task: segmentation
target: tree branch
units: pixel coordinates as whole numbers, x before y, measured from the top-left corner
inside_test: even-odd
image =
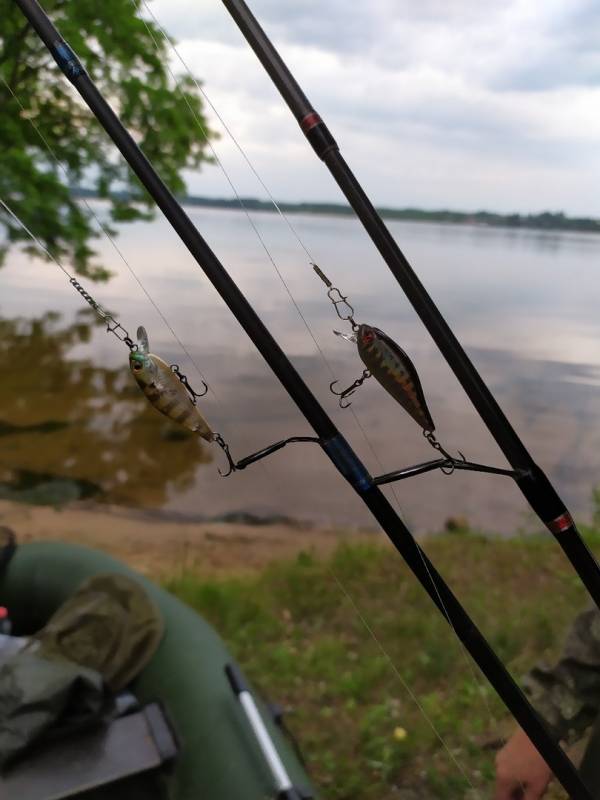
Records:
[[[28,20],[25,24],[10,40],[10,45],[13,45],[17,47],[16,53],[11,52],[12,48],[5,45],[3,51],[0,55],[0,65],[8,61],[14,57],[15,59],[15,64],[18,64],[23,42],[31,26]]]

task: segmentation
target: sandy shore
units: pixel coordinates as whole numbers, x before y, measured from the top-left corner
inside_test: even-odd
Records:
[[[47,507],[23,505],[0,500],[0,524],[9,525],[15,532],[19,541],[56,540],[78,543],[107,551],[145,574],[157,576],[188,568],[207,573],[253,571],[278,558],[289,557],[303,550],[317,550],[321,553],[330,552],[340,541],[375,536],[366,532],[349,532],[331,528],[317,528],[307,523],[288,521],[262,524],[185,520],[163,513],[110,506],[76,505],[59,510]]]

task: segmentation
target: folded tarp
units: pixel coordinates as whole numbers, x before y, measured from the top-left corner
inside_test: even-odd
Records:
[[[119,692],[139,674],[154,655],[163,634],[163,623],[159,610],[138,582],[126,575],[100,574],[87,579],[19,653],[8,658],[0,666],[0,765],[6,764],[39,739],[63,735],[97,723],[111,713],[113,694]]]

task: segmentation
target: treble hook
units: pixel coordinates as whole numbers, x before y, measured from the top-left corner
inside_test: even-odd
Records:
[[[459,459],[449,456],[448,461],[449,463],[440,467],[441,472],[445,475],[452,475],[456,468],[456,464],[462,462],[466,462],[466,458],[462,452],[458,451],[460,457]]]
[[[331,392],[339,397],[339,406],[343,409],[350,406],[352,402],[344,403],[343,400],[353,394],[364,382],[366,380],[371,377],[371,373],[368,369],[364,369],[361,378],[354,381],[354,383],[341,392],[334,391],[334,385],[340,381],[336,380],[331,382],[329,387]]]
[[[196,393],[189,383],[187,376],[180,371],[180,367],[176,364],[172,364],[170,368],[177,376],[181,382],[191,395],[192,401],[195,406],[197,398],[205,396],[208,392],[208,387],[204,380],[201,381],[204,387],[204,391],[201,393]]]
[[[221,448],[225,454],[227,459],[229,468],[227,472],[222,472],[220,468],[218,468],[218,472],[222,477],[226,477],[233,473],[233,472],[237,471],[236,465],[231,455],[229,446],[220,434],[217,433],[214,435],[214,439]]]
[[[431,446],[439,452],[446,458],[447,462],[440,466],[440,470],[446,475],[452,475],[456,468],[456,464],[460,462],[466,462],[466,458],[462,452],[458,451],[460,458],[456,458],[446,451],[437,439],[432,431],[423,430],[423,434]]]

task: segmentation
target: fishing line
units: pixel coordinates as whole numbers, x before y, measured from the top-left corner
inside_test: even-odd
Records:
[[[474,785],[467,774],[466,769],[459,761],[452,751],[442,735],[436,727],[434,722],[418,699],[416,694],[401,673],[398,667],[360,609],[359,605],[343,582],[330,566],[324,565],[331,581],[335,583],[358,617],[360,622],[381,652],[406,693],[422,715],[454,765],[478,798],[482,798],[480,792]],[[472,671],[475,684],[484,698],[489,719],[492,718],[491,709],[474,670],[474,667],[463,646],[462,654],[465,658],[468,669]],[[444,604],[425,562],[430,581],[435,588],[441,605],[453,631],[456,637],[456,632],[453,624],[445,609]],[[275,470],[272,481],[281,487],[282,481],[280,473]],[[400,504],[394,488],[390,487],[397,505]]]
[[[167,318],[135,272],[110,232],[85,198],[81,198],[90,215],[111,244],[166,326],[178,344],[180,348],[190,361],[202,381],[208,386],[206,379],[195,360],[172,326]],[[1,74],[0,79],[27,118],[53,160],[69,181],[69,174],[67,168],[61,163],[44,135],[32,117],[26,113],[26,109],[17,95]],[[209,384],[209,389],[219,403],[219,400],[214,390]],[[24,229],[31,235],[23,224]],[[47,251],[43,248],[48,255]]]
[[[169,65],[165,63],[164,65],[199,129],[215,161],[222,171],[236,199],[258,239],[269,260],[312,340],[332,378],[335,378],[335,374],[317,340],[298,303],[292,293],[268,246],[245,205],[234,183],[212,143],[205,127],[180,86],[178,79]],[[229,135],[233,138],[232,134],[213,104],[210,100],[181,57],[165,30],[144,0],[140,0],[147,12],[151,16],[164,39],[176,54],[189,74],[194,84],[213,110]],[[380,468],[384,469],[361,423],[353,412],[354,418]],[[139,19],[143,22],[145,28],[159,56],[162,55],[160,46],[146,20],[140,15]],[[256,176],[260,177],[236,140],[236,145]],[[297,239],[310,258],[310,254],[293,227],[288,221],[289,226]],[[135,0],[130,0],[137,13],[141,7]],[[265,470],[270,473],[265,464]],[[225,455],[229,458],[228,450]]]
[[[107,329],[131,347],[133,343],[127,331],[86,292],[81,285],[61,263],[50,252],[8,205],[0,197],[0,202],[9,215],[22,227],[42,252],[58,266],[77,290],[91,306],[103,322],[107,323]],[[185,346],[179,338],[166,317],[145,287],[116,242],[85,198],[82,199],[90,215],[107,238],[178,343],[183,351],[190,359],[204,383],[206,384],[204,376]],[[221,167],[231,187],[270,259],[316,346],[331,375],[334,376],[333,370],[320,347],[274,260],[267,246],[253,222],[224,166],[212,147],[215,158]],[[409,694],[417,705],[453,760],[457,763],[441,736],[409,688],[403,680],[397,668],[360,613],[359,617],[368,631],[387,658]],[[68,179],[68,173],[57,157],[41,131],[32,118],[28,117],[29,121],[54,161]],[[354,418],[377,461],[381,464],[372,443],[354,410],[351,410]],[[1,80],[17,103],[22,111],[26,110],[16,94],[1,75]],[[400,511],[400,502],[394,486],[390,487],[397,507]],[[487,707],[489,717],[491,718],[491,712],[485,693],[482,693]],[[474,671],[474,666],[465,651],[464,653],[470,668]],[[266,472],[272,473],[263,462],[262,467]],[[351,600],[348,590],[344,589],[344,594]],[[460,766],[460,771],[470,784],[464,771]],[[340,581],[335,577],[336,583],[342,588]],[[282,217],[287,220],[286,216],[279,210]],[[211,389],[212,393],[218,401],[216,393]],[[435,588],[435,583],[430,576],[431,583]],[[352,600],[353,607],[357,609],[356,603]],[[204,133],[204,129],[199,120],[197,120]],[[183,382],[187,384],[187,379],[183,376]],[[187,103],[189,110],[193,111],[189,103]],[[438,596],[443,607],[443,600]],[[341,318],[336,304],[336,310]],[[306,247],[303,248],[310,255]],[[114,323],[110,328],[110,321]],[[296,238],[301,242],[297,234]],[[344,296],[341,300],[346,301]]]
[[[54,57],[64,75],[69,79],[168,219],[198,265],[205,273],[270,366],[315,432],[325,453],[371,511],[436,605],[436,599],[416,552],[420,549],[406,526],[402,523],[353,449],[334,424],[223,266],[150,163],[145,157],[84,68],[36,0],[15,0],[39,37]],[[568,791],[573,796],[591,798],[570,761],[554,740],[525,697],[442,577],[431,565],[431,572],[448,604],[462,639],[493,685],[515,715]]]
[[[156,15],[145,0],[130,0],[137,12],[142,5],[153,21],[167,45],[174,53],[198,91],[210,107],[248,166],[265,191],[274,208],[286,224],[307,256],[314,271],[327,287],[327,294],[340,320],[349,322],[353,331],[359,327],[354,318],[355,311],[345,295],[331,282],[318,265],[310,250],[288,217],[281,208],[239,141],[204,88],[196,78]],[[181,95],[201,132],[216,162],[221,169],[248,221],[253,229],[303,323],[314,343],[324,364],[333,378],[335,373],[302,312],[273,256],[253,220],[229,174],[210,139],[203,123],[180,87],[178,79],[167,63],[166,67],[177,89]],[[454,470],[455,459],[444,449],[436,439],[432,431],[423,430],[423,434],[430,445],[441,453],[451,463],[450,472]],[[380,468],[384,469],[381,461],[365,429],[353,408],[350,409],[356,423]],[[140,18],[159,56],[161,53],[160,47],[152,30],[142,15]],[[398,511],[402,514],[400,501],[394,485],[390,487]],[[431,582],[438,593],[438,597],[446,615],[448,615],[435,583],[430,575]],[[370,376],[365,369],[362,378],[354,383],[359,385]],[[473,669],[475,669],[465,649],[464,653]],[[461,460],[466,461],[461,452]],[[342,394],[347,396],[347,391]]]
[[[317,264],[295,228],[281,209],[244,150],[205,91],[196,79],[158,19],[145,0],[130,0],[137,12],[142,4],[156,25],[167,44],[173,51],[198,90],[208,103],[272,202],[275,209],[286,223],[309,259],[314,271],[327,287],[327,294],[335,309],[337,316],[342,320],[350,322],[353,331],[359,327],[354,318],[354,310],[347,297],[330,281]],[[216,162],[221,169],[249,223],[255,232],[268,258],[280,279],[297,312],[305,326],[331,376],[336,377],[334,372],[284,278],[264,239],[260,233],[209,137],[207,131],[179,85],[179,81],[170,67],[165,65],[201,132]],[[475,683],[484,702],[489,718],[493,717],[482,680],[478,675],[465,646],[457,635],[462,656],[468,664]],[[456,631],[444,603],[436,583],[433,579],[425,560],[421,559],[445,615],[456,636]],[[444,450],[431,431],[423,430],[425,437],[434,449],[441,451],[451,465],[450,470],[454,469],[452,463],[456,460]],[[369,437],[352,407],[351,412],[371,451],[382,470],[382,464]],[[158,53],[161,56],[161,50],[152,30],[143,16],[139,16]],[[397,509],[401,514],[401,505],[394,486],[390,486]]]
[[[210,150],[215,161],[222,171],[239,204],[256,235],[270,262],[280,279],[291,301],[304,324],[316,347],[332,375],[334,374],[325,357],[310,327],[283,276],[261,233],[256,225],[237,190],[235,185],[211,141],[207,130],[189,101],[185,93],[180,87],[178,79],[168,64],[164,64],[174,83],[177,90],[182,97],[201,132]],[[144,0],[139,0],[154,21],[166,42],[177,53],[175,46],[170,40],[168,35]],[[161,53],[160,46],[146,20],[140,16],[148,34],[152,41],[160,57]],[[195,85],[206,99],[206,94],[189,70],[186,66]],[[141,10],[136,0],[130,0],[136,11]],[[214,105],[210,103],[210,107],[214,109]],[[220,117],[217,113],[218,118],[222,121]]]
[[[444,449],[434,434],[435,426],[429,412],[416,370],[407,354],[391,339],[378,329],[367,325],[359,325],[354,319],[354,309],[346,297],[327,277],[314,260],[308,248],[267,187],[241,145],[206,92],[199,83],[154,13],[145,0],[130,0],[137,13],[142,4],[168,46],[172,49],[195,86],[212,109],[248,165],[267,193],[274,207],[285,222],[308,257],[313,270],[326,286],[327,294],[339,318],[350,323],[353,333],[349,335],[334,331],[338,335],[358,344],[358,354],[368,367],[352,385],[340,392],[333,388],[337,382],[335,374],[281,272],[263,237],[260,233],[209,137],[207,129],[179,85],[178,79],[169,65],[165,66],[194,119],[216,162],[222,171],[247,219],[255,233],[331,376],[330,391],[339,396],[339,407],[346,408],[352,404],[344,401],[365,381],[374,374],[378,381],[421,427],[425,439],[442,457],[434,461],[412,467],[383,475],[380,484],[390,483],[421,472],[437,469],[450,476],[456,469],[479,470],[518,477],[514,471],[495,468],[489,469],[468,461],[460,451],[457,458]],[[380,468],[382,464],[357,415],[352,411],[355,422]],[[144,17],[139,16],[160,58],[162,52],[153,31]],[[364,346],[367,341],[376,340],[374,346]]]
[[[131,0],[136,12],[142,4],[153,20],[168,46],[170,46],[198,90],[208,103],[272,202],[275,209],[286,223],[309,259],[314,271],[327,287],[327,294],[339,318],[350,322],[353,330],[359,327],[354,319],[354,309],[344,294],[336,288],[318,266],[314,258],[294,227],[277,203],[244,150],[205,91],[195,77],[154,13],[149,7],[146,0]],[[169,73],[207,143],[216,162],[221,169],[249,223],[256,234],[266,254],[317,349],[324,364],[334,379],[335,374],[280,270],[264,239],[260,233],[209,137],[205,127],[179,85],[179,81],[170,67],[166,65]],[[466,662],[485,705],[488,717],[492,717],[491,710],[482,680],[477,674],[475,667],[459,637],[457,637],[462,655]],[[384,469],[369,436],[353,408],[351,408],[352,415],[380,468]],[[430,573],[424,558],[423,560],[429,579],[437,595],[444,613],[456,635],[455,630],[437,586]],[[427,439],[434,448],[442,451],[449,460],[454,460],[443,449],[431,432],[423,431]],[[161,54],[160,47],[151,29],[144,18],[140,16],[148,34],[152,41],[158,54]],[[397,510],[401,513],[401,505],[395,487],[390,486]]]
[[[216,162],[222,171],[249,223],[256,234],[259,241],[313,342],[331,377],[335,379],[335,373],[286,281],[263,237],[255,224],[234,183],[212,143],[205,127],[180,87],[178,79],[167,63],[166,68],[201,132]],[[164,39],[178,57],[196,87],[210,106],[228,134],[232,139],[246,162],[265,190],[274,206],[294,235],[296,239],[312,263],[314,260],[309,250],[290,221],[280,208],[247,155],[200,84],[195,77],[156,16],[144,0],[130,0],[137,12],[142,4],[153,20]],[[383,465],[364,427],[353,408],[351,410],[352,416],[380,469],[383,470]],[[140,18],[159,56],[161,55],[160,46],[146,20],[141,15]],[[394,488],[392,486],[392,493],[395,499],[398,512],[402,517],[402,512],[399,500]],[[321,270],[313,264],[318,275]]]
[[[289,219],[284,213],[273,196],[244,150],[218,110],[199,82],[197,81],[190,68],[179,52],[154,13],[145,0],[140,0],[148,13],[186,71],[197,89],[218,119],[240,153],[250,169],[268,196],[275,209],[287,225],[299,244],[306,254],[310,262],[315,261],[308,248]],[[136,0],[132,1],[137,10]]]
[[[323,282],[327,289],[327,294],[341,320],[350,322],[353,334],[360,333],[361,326],[354,321],[354,309],[338,287],[334,286],[318,265],[315,259],[295,228],[280,206],[254,166],[249,157],[202,86],[196,79],[187,63],[183,58],[156,16],[145,0],[130,0],[137,12],[142,4],[166,42],[182,65],[198,91],[213,111],[246,163],[265,191],[274,208],[286,224],[305,253],[314,272]],[[329,365],[313,333],[257,227],[211,142],[204,125],[189,102],[185,93],[181,90],[176,76],[167,63],[166,67],[209,147],[217,163],[222,170],[240,206],[257,236],[314,343],[331,375],[335,378],[334,372]],[[430,426],[424,430],[424,437],[432,447],[443,454],[446,462],[438,466],[444,474],[451,475],[461,462],[466,462],[465,457],[459,452],[460,459],[451,456],[438,442],[433,431],[435,426],[429,418]],[[342,409],[352,405],[343,401],[374,373],[369,370],[364,370],[362,376],[349,387],[340,393],[332,388],[339,381],[333,380],[330,384],[330,391],[339,396],[339,404]],[[153,32],[144,17],[139,16],[160,57],[161,51]],[[391,340],[392,347],[400,351],[412,368],[411,359]],[[369,441],[369,446],[381,469],[383,468]],[[333,331],[344,338],[355,339],[344,334]],[[418,383],[415,368],[413,380]],[[392,393],[396,400],[405,405],[399,398]],[[365,432],[354,415],[359,428]],[[422,401],[425,406],[424,396]]]
[[[13,220],[23,229],[36,245],[46,256],[50,260],[56,264],[66,276],[70,283],[91,307],[102,321],[107,325],[107,332],[113,333],[119,340],[123,342],[132,350],[137,349],[137,345],[133,341],[128,332],[122,325],[87,292],[81,284],[44,245],[41,241],[27,226],[0,196],[0,204]]]
[[[147,335],[144,328],[139,327],[137,332],[138,344],[135,343],[125,327],[118,322],[115,317],[102,306],[44,245],[4,200],[0,196],[0,204],[9,215],[27,234],[46,257],[58,266],[68,279],[70,283],[96,313],[106,326],[106,331],[111,333],[120,341],[126,344],[130,351],[130,361],[144,357],[140,354],[146,352],[148,347]],[[191,386],[186,375],[182,373],[177,363],[169,366],[165,363],[169,375],[173,373],[179,382],[191,397],[191,403],[194,408],[196,404],[196,398],[201,397],[208,391],[208,385],[203,381],[205,389],[204,393],[197,393]],[[229,450],[221,435],[216,433],[210,441],[216,441],[227,454]],[[137,353],[141,348],[141,353]]]
[[[208,384],[203,374],[195,360],[179,337],[158,305],[148,291],[111,234],[85,198],[81,198],[89,213],[115,250],[125,265],[161,318],[183,351],[192,363],[202,382],[210,391],[222,409],[223,403],[212,386]],[[83,288],[46,249],[14,212],[3,203],[10,214],[35,242],[46,255],[57,263],[69,278],[72,284],[101,317],[105,322],[109,316],[99,311],[101,308]],[[31,116],[26,113],[26,109],[18,96],[1,74],[0,79],[20,108],[25,114],[50,156],[69,181],[68,170],[60,161],[42,132]],[[229,466],[229,472],[220,474],[229,475],[235,468],[229,447],[221,435],[217,434],[217,442],[226,455]],[[191,395],[195,403],[195,398],[202,396],[192,389],[185,374],[180,371],[178,365],[173,365],[172,369]],[[260,467],[263,474],[271,483],[273,473],[265,462],[261,462]],[[132,340],[127,332],[122,340],[129,344]]]
[[[41,250],[51,257],[53,261],[55,261],[64,273],[66,274],[70,281],[75,287],[84,297],[96,311],[105,322],[109,317],[112,321],[112,316],[107,314],[102,308],[99,304],[95,303],[89,295],[83,291],[81,291],[82,288],[68,272],[60,263],[57,259],[53,258],[47,250],[41,243],[32,233],[32,232],[23,225],[24,230],[26,230],[31,237],[36,243]],[[255,230],[264,247],[272,262],[274,267],[279,275],[287,291],[290,296],[290,298],[297,307],[297,305],[290,291],[282,277],[280,272],[277,268],[277,266],[271,256],[266,245],[260,236],[259,232],[256,230],[256,226],[252,223],[252,226]],[[311,330],[306,321],[302,315],[299,309],[298,310],[303,321],[315,343],[325,362],[327,363],[319,346],[314,337]],[[135,347],[129,336],[125,330],[125,338],[120,339],[125,342],[131,347],[129,348]],[[122,254],[120,254],[126,264],[142,288],[144,288],[132,269],[131,268],[126,259],[123,258]],[[14,219],[16,219],[20,222],[12,210],[2,201],[2,205],[4,206]],[[341,314],[339,314],[339,310],[337,304],[340,300],[335,300],[329,295],[340,317],[343,318]],[[341,301],[345,301],[347,299],[342,295],[340,291],[339,293]],[[108,234],[107,230],[104,230],[105,236],[106,234],[109,239],[113,239]],[[252,222],[247,211],[244,207],[246,214],[250,220]],[[238,199],[243,208],[243,204],[240,199],[238,195]],[[430,577],[433,587],[436,584],[431,579],[431,575]],[[110,330],[114,333],[115,331],[108,326],[108,330]],[[327,365],[331,373],[333,374],[331,369],[328,364]],[[397,501],[396,493],[394,491],[393,493],[395,497]],[[235,187],[232,186],[236,195],[238,194],[235,191]],[[198,124],[202,127],[199,120],[197,120]],[[117,322],[116,325],[124,331],[120,325],[119,327]],[[100,224],[101,230],[104,227]],[[439,593],[436,586],[436,591],[439,595]],[[149,295],[148,294],[149,299],[153,302]],[[92,214],[95,218],[95,213],[94,215],[92,211]],[[153,36],[152,38],[154,42],[155,41]],[[15,95],[14,94],[11,90],[11,94]],[[89,206],[86,202],[86,204],[89,209]],[[34,128],[36,128],[35,124],[32,122],[34,124]],[[55,160],[57,161],[56,157],[54,156]],[[156,307],[156,304],[152,304]],[[221,165],[224,172],[225,171]],[[228,179],[229,181],[229,177],[227,175]],[[117,338],[121,338],[120,336]],[[446,615],[448,617],[447,612]],[[156,46],[156,41],[155,44]],[[189,102],[188,105],[189,107]],[[368,436],[367,439],[368,441]],[[370,445],[370,440],[369,443]],[[41,136],[41,132],[40,133]],[[371,446],[372,449],[372,445]]]
[[[418,709],[454,765],[466,781],[471,789],[476,793],[477,797],[481,797],[479,790],[471,781],[465,770],[454,754],[445,740],[440,733],[413,691],[402,675],[393,659],[358,606],[356,602],[343,583],[330,567],[329,572],[332,579],[337,585],[344,596],[386,660],[405,691]]]
[[[188,357],[205,387],[211,392],[220,407],[223,408],[223,404],[213,387],[209,384],[194,358],[180,338],[125,256],[110,232],[98,216],[85,197],[81,198],[89,213],[108,240],[148,299],[178,344],[183,353]],[[44,135],[31,116],[26,114],[26,109],[18,96],[1,74],[0,79],[29,121],[51,157],[69,181],[68,171],[58,158]],[[99,305],[90,303],[91,296],[82,289],[81,285],[70,276],[58,261],[56,261],[41,243],[15,214],[3,202],[4,206],[14,218],[49,257],[53,259],[69,277],[70,281],[86,300],[97,312]],[[193,398],[200,397],[191,387],[185,374],[181,372],[178,365],[173,365],[173,370]],[[228,456],[228,447],[222,438],[218,443]],[[261,464],[262,471],[268,475],[270,471],[265,463]],[[102,316],[103,321],[107,318]],[[127,338],[131,341],[128,333]]]
[[[165,66],[200,130],[216,162],[221,169],[237,201],[244,213],[305,327],[331,377],[335,379],[335,373],[286,281],[263,237],[255,224],[236,187],[210,139],[206,129],[179,85],[178,79],[167,63]],[[181,56],[162,25],[144,0],[130,0],[137,12],[142,4],[153,20],[164,39],[173,50],[188,73],[194,84],[210,106],[228,134],[263,187],[280,215],[285,221],[304,251],[312,262],[313,258],[291,222],[279,207],[243,149],[236,139],[218,111]],[[355,411],[351,409],[352,416],[380,469],[383,470],[383,465],[364,427]],[[161,55],[160,46],[146,20],[141,15],[140,18],[159,56]],[[398,512],[402,516],[400,504],[394,489],[392,489]]]
[[[211,384],[209,384],[194,358],[176,332],[127,259],[108,229],[101,220],[85,197],[79,199],[83,201],[90,215],[111,244],[162,320],[178,344],[181,349],[191,362],[202,382],[209,390],[221,408],[223,408],[223,402]],[[26,114],[26,109],[17,95],[1,74],[0,79],[27,118],[53,160],[69,181],[68,170],[60,161],[42,132],[31,116]],[[174,371],[193,397],[202,396],[196,394],[190,386],[186,376],[180,371],[178,365]],[[267,464],[262,462],[260,466],[264,476],[271,480],[272,478],[271,471]],[[32,238],[35,238],[22,222],[12,211],[11,216],[17,220]],[[225,443],[224,453],[228,454],[228,448]],[[41,248],[48,254],[46,248]]]
[[[177,364],[169,365],[158,357],[150,353],[147,333],[143,327],[137,327],[137,345],[123,326],[91,296],[77,280],[43,244],[1,197],[0,203],[13,220],[19,224],[41,251],[61,269],[75,289],[94,310],[106,325],[106,329],[130,348],[130,367],[136,381],[152,405],[171,419],[198,434],[208,442],[216,442],[227,458],[228,471],[224,473],[218,470],[221,475],[226,476],[237,470],[241,470],[293,442],[322,443],[319,438],[307,436],[294,436],[271,445],[236,462],[230,452],[230,447],[221,434],[212,430],[196,406],[196,399],[207,393],[208,387],[204,380],[205,393],[196,393]],[[186,404],[173,386],[184,386],[183,396],[188,400]],[[152,374],[147,378],[144,373],[149,370]],[[176,376],[173,383],[172,375]]]

